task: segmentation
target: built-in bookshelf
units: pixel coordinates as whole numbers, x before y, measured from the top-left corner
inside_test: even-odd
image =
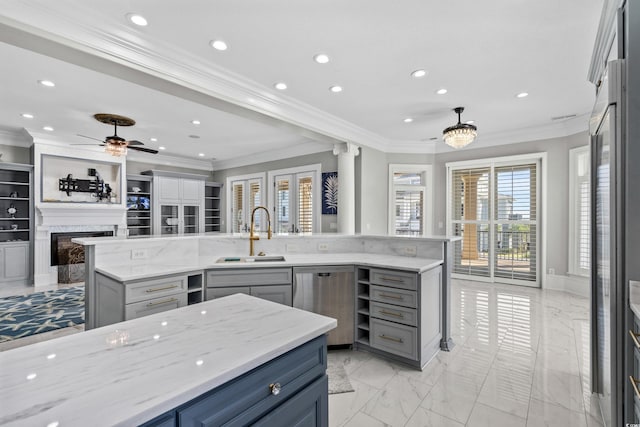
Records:
[[[220,197],[222,184],[215,182],[205,182],[205,210],[204,214],[205,232],[221,232],[220,222],[221,220],[220,201]]]
[[[127,175],[127,197],[126,201],[127,211],[127,225],[128,233],[129,237],[152,235],[152,177],[141,175]]]

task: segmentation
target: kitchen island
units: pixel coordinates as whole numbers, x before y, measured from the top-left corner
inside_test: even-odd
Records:
[[[118,426],[138,425],[153,420],[156,426],[167,420],[174,426],[173,418],[206,416],[215,417],[218,411],[227,411],[226,417],[254,417],[252,422],[269,415],[267,411],[287,404],[284,398],[293,401],[299,409],[303,392],[313,386],[318,399],[317,418],[326,424],[326,346],[323,335],[337,325],[334,319],[239,294],[124,322],[0,353],[0,425],[75,426],[99,425]],[[290,371],[299,364],[307,368],[292,378]],[[246,413],[249,406],[262,408],[263,413]],[[252,390],[241,389],[268,377]],[[243,402],[237,396],[251,396],[254,402]],[[291,363],[301,357],[307,357],[307,363]],[[213,406],[202,406],[203,402],[213,402]],[[228,412],[236,406],[237,413]]]

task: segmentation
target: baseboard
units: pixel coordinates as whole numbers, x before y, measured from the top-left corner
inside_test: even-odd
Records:
[[[591,293],[590,290],[590,283],[589,278],[577,276],[553,275],[548,274],[546,277],[544,289],[563,291],[582,297],[589,298]]]

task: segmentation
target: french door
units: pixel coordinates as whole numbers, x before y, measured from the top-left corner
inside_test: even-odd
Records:
[[[462,240],[454,244],[453,276],[539,287],[539,196],[540,181],[539,176],[540,160],[528,160],[523,162],[513,163],[488,162],[488,164],[471,168],[463,166],[448,165],[449,171],[449,228],[454,235],[461,236]]]
[[[246,179],[231,181],[231,213],[231,232],[234,233],[248,232],[250,227],[251,218],[251,214],[254,208],[262,204],[262,178],[255,178],[253,179]],[[258,212],[255,217],[255,231],[263,230],[262,224],[264,223],[262,210]],[[266,225],[264,229],[266,232]]]
[[[273,228],[275,232],[279,234],[292,233],[310,233],[314,231],[314,200],[313,196],[314,172],[300,172],[302,173],[273,175],[274,187],[273,214]]]

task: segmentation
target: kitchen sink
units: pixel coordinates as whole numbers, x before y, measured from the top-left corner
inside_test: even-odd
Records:
[[[250,257],[222,257],[217,260],[216,263],[233,263],[254,262],[282,262],[286,260],[284,256],[252,256]]]

